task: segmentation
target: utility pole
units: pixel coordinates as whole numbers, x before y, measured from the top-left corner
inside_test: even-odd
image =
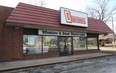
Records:
[[[115,36],[114,29],[114,25],[113,20],[114,22],[113,17],[112,15],[112,25],[113,35],[113,39],[112,37],[113,41],[112,40],[113,47],[115,47]]]

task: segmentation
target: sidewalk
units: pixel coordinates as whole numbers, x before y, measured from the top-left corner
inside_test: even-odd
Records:
[[[116,47],[100,47],[100,50],[103,51],[116,51]]]
[[[0,65],[0,71],[14,69],[28,67],[42,65],[50,64],[59,63],[71,61],[79,60],[91,58],[105,56],[111,55],[112,54],[98,53],[93,53],[91,54],[77,55],[73,56],[69,56],[61,57],[53,58],[43,59],[29,60],[19,61],[5,62],[1,62]]]

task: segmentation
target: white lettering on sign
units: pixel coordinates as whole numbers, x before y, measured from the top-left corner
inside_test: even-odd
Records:
[[[64,24],[77,26],[88,27],[88,18],[86,13],[81,12],[73,10],[72,10],[65,8],[61,8],[61,24]]]

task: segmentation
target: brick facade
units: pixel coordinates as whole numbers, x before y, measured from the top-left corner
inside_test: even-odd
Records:
[[[21,28],[15,29],[15,27],[5,26],[0,26],[1,27],[0,32],[0,38],[3,38],[1,39],[0,40],[0,59],[1,63],[3,61],[10,61],[21,60],[36,59],[48,58],[55,57],[59,57],[59,53],[58,52],[52,53],[37,54],[33,54],[27,55],[29,54],[23,54],[23,28]],[[76,51],[72,54],[77,55],[91,53],[99,52],[99,50],[87,50],[85,51]]]
[[[69,30],[78,29],[79,31],[79,29],[85,31],[82,29],[87,29],[85,28],[81,28],[72,26],[68,27],[70,26],[63,26],[59,24],[59,11],[47,9],[48,8],[43,8],[39,7],[41,9],[37,9],[39,8],[37,7],[25,4],[20,4],[19,7],[18,6],[12,13],[13,8],[6,7],[0,6],[0,62],[7,61],[23,60],[34,59],[48,58],[55,57],[59,57],[59,53],[58,52],[54,52],[50,53],[52,52],[41,54],[23,54],[23,29],[26,24],[34,25],[36,24],[40,29],[40,24],[44,27],[48,28],[48,27],[52,26],[53,28],[54,26],[57,27],[53,29],[55,29],[64,30],[60,28],[67,28]],[[74,55],[81,54],[93,53],[94,51],[94,53],[99,51],[99,48],[98,50],[94,50],[78,51],[74,52]],[[35,19],[31,18],[31,17],[35,16],[37,18],[36,21],[35,23],[35,21],[31,21],[31,20],[35,20]],[[35,15],[35,11],[36,10],[30,10],[31,7],[31,9],[35,8],[37,10],[37,14],[36,15]],[[30,21],[27,21],[22,18],[20,20],[20,17],[23,17],[27,19],[29,18],[29,20]],[[23,16],[27,16],[25,15],[31,16],[30,18],[28,17],[27,18]],[[18,28],[14,25],[17,24],[20,26]],[[27,11],[27,12],[24,12],[25,14],[20,14],[24,11]],[[44,13],[43,15],[44,11],[48,11],[45,14]],[[19,18],[18,21],[14,18]],[[108,33],[110,30],[111,29],[108,29]],[[19,10],[18,11],[17,8],[21,9]],[[95,19],[91,19],[94,21],[95,21]],[[26,7],[26,9],[22,9],[24,8]],[[28,10],[29,9],[30,12],[29,13]],[[9,25],[8,27],[8,23],[10,23]],[[22,11],[20,11],[21,10],[24,10]],[[49,15],[44,15],[47,14]],[[14,21],[16,22],[11,22]],[[38,29],[37,27],[36,29]],[[41,11],[38,11],[39,10]],[[28,15],[29,14],[31,15]],[[16,16],[17,15],[19,16]],[[47,20],[48,19],[50,20]]]
[[[7,38],[6,36],[8,35],[4,36],[5,31],[4,33],[5,28],[6,30],[8,31],[10,31],[6,29],[6,27],[4,27],[4,26],[6,22],[6,20],[11,13],[13,9],[13,8],[8,7],[0,6],[0,61],[2,61],[3,60],[4,62],[4,55],[7,53],[4,52],[5,48],[4,44],[5,46],[4,40],[5,36]]]
[[[23,46],[22,43],[23,45],[23,39],[22,35],[23,37],[22,28],[16,29],[13,27],[5,26],[3,27],[1,33],[2,31],[2,42],[0,46],[1,46],[0,51],[0,58],[1,56],[0,61],[8,61],[22,58],[23,48],[22,50]]]

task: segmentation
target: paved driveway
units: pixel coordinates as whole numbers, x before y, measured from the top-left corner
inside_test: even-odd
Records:
[[[0,73],[116,73],[116,55],[112,56],[101,57],[92,59],[90,59],[84,60],[71,62],[59,64],[56,64],[44,66],[29,68],[24,69],[20,69],[11,71],[1,72]]]

